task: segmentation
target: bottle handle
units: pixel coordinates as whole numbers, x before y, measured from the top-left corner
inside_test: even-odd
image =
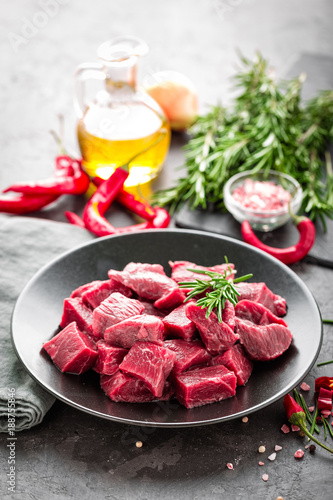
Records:
[[[77,67],[76,71],[74,75],[74,84],[75,88],[74,99],[74,104],[76,112],[79,118],[81,118],[86,110],[87,104],[85,101],[85,82],[90,79],[105,80],[106,77],[103,69],[103,65],[99,63],[83,63]]]

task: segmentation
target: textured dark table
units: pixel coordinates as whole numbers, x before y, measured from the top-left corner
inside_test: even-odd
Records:
[[[51,173],[56,149],[48,130],[57,126],[57,115],[62,112],[66,120],[65,135],[67,144],[75,150],[75,117],[72,104],[72,74],[78,63],[94,60],[97,46],[109,37],[126,33],[141,36],[151,46],[151,52],[141,63],[142,74],[160,69],[175,69],[186,73],[196,84],[202,109],[220,99],[228,102],[230,81],[236,62],[235,47],[250,57],[257,48],[268,58],[282,76],[308,59],[304,54],[330,57],[333,45],[331,22],[333,11],[330,0],[312,1],[218,0],[193,2],[189,0],[160,2],[126,0],[93,2],[73,0],[30,2],[20,0],[6,7],[1,19],[2,34],[1,110],[2,126],[0,140],[2,159],[0,171],[0,189],[18,180],[48,177]],[[147,429],[103,421],[76,410],[60,402],[56,402],[41,425],[19,434],[17,450],[17,490],[16,499],[141,499],[275,499],[280,496],[287,500],[332,498],[332,456],[320,449],[298,461],[292,455],[305,441],[296,433],[285,435],[279,430],[285,421],[283,406],[280,401],[250,416],[247,424],[237,420],[212,426],[178,429]],[[332,294],[333,270],[303,262],[292,266],[312,292],[324,317],[333,317]],[[167,162],[156,186],[169,186],[180,174],[176,167],[182,163],[184,136],[175,135]],[[63,211],[67,209],[81,211],[84,200],[65,196],[53,207],[34,216],[64,221]],[[323,347],[318,361],[333,358],[332,327],[325,326]],[[314,367],[305,379],[312,387],[317,376],[333,372],[330,364],[325,368]],[[283,447],[273,463],[266,459],[277,443]],[[1,472],[0,482],[1,496],[6,496],[6,476]],[[1,464],[7,458],[5,439],[1,436]],[[261,443],[267,446],[263,458],[257,451]],[[234,470],[227,469],[226,462],[234,463]],[[270,475],[265,483],[261,477],[264,472]],[[143,447],[136,448],[135,441],[143,441]],[[257,464],[261,458],[266,463],[263,468]]]

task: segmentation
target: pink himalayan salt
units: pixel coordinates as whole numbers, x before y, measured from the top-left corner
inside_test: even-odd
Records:
[[[275,451],[279,451],[283,449],[282,448],[280,445],[275,445],[275,449],[274,447]]]
[[[269,477],[268,474],[263,474],[262,476],[262,480],[266,482],[267,481]]]
[[[290,432],[290,429],[288,425],[284,424],[283,425],[281,428],[282,432],[286,434]]]
[[[304,454],[304,451],[301,449],[299,449],[295,452],[294,457],[297,458],[303,458]]]
[[[232,194],[233,199],[241,205],[246,208],[259,211],[280,211],[287,208],[291,196],[290,193],[281,186],[268,181],[258,181],[247,178],[245,182],[234,190]]]
[[[268,456],[268,460],[273,461],[276,459],[276,452],[272,453],[272,454]]]
[[[322,409],[321,414],[324,418],[328,418],[331,414],[331,411],[329,410],[323,410]]]
[[[297,425],[293,424],[292,423],[291,428],[293,432],[297,432],[301,430],[300,429]]]
[[[233,470],[233,468],[234,468],[232,463],[227,463],[227,468],[231,470]]]
[[[304,391],[309,391],[310,389],[310,387],[307,383],[303,382],[300,386],[300,388]]]
[[[257,463],[261,466],[265,465],[264,464],[264,462],[260,461]]]
[[[315,406],[309,406],[308,409],[311,414],[315,409]]]

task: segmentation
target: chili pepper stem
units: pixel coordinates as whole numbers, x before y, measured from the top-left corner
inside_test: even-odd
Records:
[[[311,434],[305,426],[299,423],[297,424],[300,428],[310,439],[311,440],[326,450],[333,454],[333,449],[330,448],[319,441],[315,436]]]

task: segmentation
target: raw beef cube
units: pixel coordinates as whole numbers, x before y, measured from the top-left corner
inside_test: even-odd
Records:
[[[143,381],[155,397],[162,397],[165,382],[173,367],[176,356],[174,352],[164,347],[148,342],[136,342],[125,357],[120,366],[120,370],[127,374],[135,377]]]
[[[127,297],[131,297],[132,294],[131,290],[120,283],[114,280],[109,279],[95,283],[96,284],[90,287],[82,293],[82,301],[93,309],[94,309],[100,305],[102,301],[109,297],[111,293],[118,292]]]
[[[103,338],[105,329],[123,320],[135,315],[139,314],[143,311],[144,307],[138,300],[126,297],[120,293],[117,292],[113,293],[100,304],[93,312],[92,328],[94,337],[98,339]]]
[[[185,312],[186,304],[182,304],[162,319],[167,336],[171,337],[180,338],[189,341],[193,339],[197,332],[195,324],[186,316]]]
[[[165,272],[163,266],[159,264],[141,263],[137,263],[131,262],[124,267],[123,271],[126,271],[131,273],[135,273],[139,271],[146,271],[155,272],[160,274],[165,275]]]
[[[235,309],[233,304],[228,300],[226,300],[224,309],[222,311],[222,318],[223,322],[227,324],[233,331],[235,327]]]
[[[213,358],[210,363],[212,365],[216,365],[220,364],[226,366],[230,371],[234,372],[237,378],[237,385],[240,386],[245,384],[248,380],[252,372],[253,367],[253,363],[246,355],[243,347],[239,344],[236,344],[222,354]]]
[[[138,271],[134,273],[126,271],[116,271],[112,269],[108,271],[108,276],[115,279],[132,290],[137,293],[137,295],[143,299],[154,301],[160,298],[171,291],[172,289],[177,287],[176,283],[172,279],[165,275],[152,271]]]
[[[174,392],[173,387],[169,381],[166,381],[163,393],[160,398],[156,398],[142,381],[118,371],[113,376],[102,376],[100,382],[102,388],[106,395],[112,400],[116,402],[141,403],[148,402],[158,399],[159,400],[167,400],[171,398]]]
[[[171,278],[178,283],[180,282],[193,281],[197,279],[204,280],[208,280],[211,278],[207,275],[201,274],[187,270],[190,269],[207,270],[223,274],[226,270],[228,273],[229,269],[234,270],[234,264],[222,264],[209,267],[202,266],[188,261],[169,261],[169,264],[172,270]],[[234,275],[230,273],[230,277],[234,277]]]
[[[179,402],[187,408],[192,408],[219,401],[234,396],[236,392],[236,383],[237,379],[235,374],[222,365],[217,365],[188,371],[178,374],[175,378],[175,395]]]
[[[213,311],[206,319],[206,310],[196,305],[193,301],[186,304],[185,313],[189,319],[194,322],[199,332],[201,338],[206,347],[207,351],[212,355],[218,355],[229,348],[238,340],[239,336],[233,332],[233,330],[224,322],[219,323],[216,313]]]
[[[237,317],[241,319],[250,321],[257,325],[262,325],[266,324],[277,323],[286,326],[288,326],[285,321],[274,314],[262,304],[255,302],[249,300],[243,299],[236,304],[235,309],[235,313]]]
[[[70,298],[73,298],[82,297],[82,294],[90,288],[103,282],[100,280],[97,280],[84,284],[73,290],[70,296]]]
[[[144,308],[142,314],[146,314],[159,317],[161,318],[165,317],[166,313],[154,307],[154,305],[150,302],[142,300],[139,299],[142,304],[143,304]]]
[[[76,374],[84,373],[92,367],[97,357],[97,350],[94,342],[89,337],[79,330],[76,323],[73,322],[68,325],[49,341],[42,346],[49,355],[56,366],[63,372],[68,372]]]
[[[101,374],[108,375],[112,375],[118,371],[120,363],[121,363],[124,357],[128,352],[128,350],[120,347],[114,346],[107,344],[105,341],[101,340],[96,343],[98,351],[98,356],[95,363],[93,367],[94,371]]]
[[[169,292],[165,294],[160,298],[154,302],[154,307],[164,310],[169,310],[173,309],[177,307],[183,303],[186,297],[185,292],[180,289],[177,287],[175,288],[174,288]]]
[[[180,339],[174,339],[165,341],[164,346],[176,353],[176,357],[172,373],[174,374],[182,372],[194,366],[206,364],[210,361],[211,357],[200,340],[196,340],[192,342],[188,342],[184,340]]]
[[[275,294],[267,287],[265,283],[251,283],[241,282],[237,284],[237,289],[240,293],[238,300],[240,301],[246,299],[255,302],[259,302],[267,308],[274,314],[278,316],[284,316],[286,313],[287,304],[286,306],[286,300],[280,296]]]
[[[236,330],[239,334],[240,340],[250,358],[257,361],[267,361],[276,358],[285,352],[290,345],[292,339],[292,335],[289,329],[282,325],[274,323],[266,325],[256,325],[246,320],[242,320],[236,317]]]
[[[75,297],[73,298],[65,298],[63,306],[63,312],[60,325],[62,329],[74,321],[76,322],[79,329],[86,334],[91,335],[92,333],[92,328],[93,314],[90,308],[85,305],[81,297]]]
[[[136,341],[147,341],[162,345],[163,345],[164,333],[164,327],[160,318],[153,316],[142,314],[144,315],[136,315],[115,324],[107,328],[104,333],[104,338],[106,342],[122,347],[127,348],[131,348]]]

